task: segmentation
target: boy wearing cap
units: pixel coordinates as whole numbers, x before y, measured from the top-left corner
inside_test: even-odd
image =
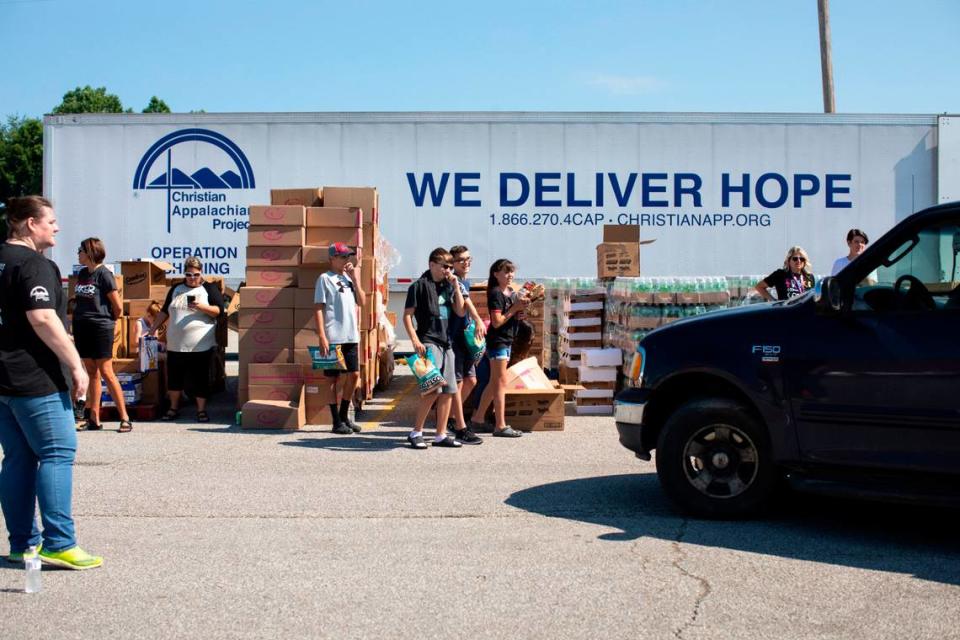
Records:
[[[330,270],[318,277],[315,287],[315,319],[319,341],[319,348],[322,355],[327,355],[330,349],[339,345],[346,365],[345,370],[325,370],[323,374],[329,378],[331,398],[335,401],[329,405],[333,421],[333,432],[341,435],[352,434],[362,429],[348,417],[349,406],[359,382],[359,362],[358,353],[359,333],[357,307],[365,304],[365,294],[358,278],[358,271],[350,259],[356,254],[348,245],[339,242],[329,245]]]
[[[406,299],[403,321],[416,353],[421,357],[427,357],[427,352],[445,379],[445,384],[436,392],[429,393],[421,397],[417,410],[414,430],[408,436],[408,441],[414,449],[427,449],[423,436],[423,429],[426,418],[435,402],[437,406],[436,435],[432,445],[436,447],[460,447],[462,443],[446,433],[447,423],[452,401],[459,392],[455,375],[455,359],[449,336],[449,323],[453,315],[462,317],[465,312],[464,302],[457,278],[453,271],[452,255],[443,248],[437,248],[429,255],[429,267],[414,284],[409,287]]]

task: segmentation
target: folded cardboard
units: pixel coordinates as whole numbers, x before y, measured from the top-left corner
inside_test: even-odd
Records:
[[[301,248],[290,246],[248,246],[246,252],[247,266],[269,266],[294,267],[299,266],[301,259]]]
[[[271,205],[300,205],[305,207],[321,205],[322,199],[322,188],[297,188],[295,189],[271,189],[270,194],[270,201]]]
[[[306,225],[309,228],[320,227],[337,227],[360,228],[362,225],[362,215],[359,208],[337,207],[323,206],[325,207],[310,207],[306,209]]]
[[[241,289],[242,301],[242,308],[294,308],[294,289],[290,288],[284,288],[257,286],[246,286]]]
[[[133,299],[143,299],[152,297],[151,286],[166,286],[166,273],[173,270],[173,265],[165,261],[145,260],[137,260],[133,261],[121,261],[121,273],[124,277],[125,283],[125,297]]]
[[[249,207],[248,212],[250,225],[265,225],[272,226],[276,225],[287,226],[304,226],[305,218],[305,207],[300,205],[254,205]]]
[[[248,231],[247,244],[250,246],[288,246],[299,247],[304,244],[304,227],[271,225],[258,225],[249,227]]]

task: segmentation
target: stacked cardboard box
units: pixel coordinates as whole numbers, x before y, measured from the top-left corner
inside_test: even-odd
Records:
[[[545,298],[541,298],[528,306],[524,314],[524,319],[533,326],[534,336],[527,356],[535,356],[541,367],[545,367],[549,356],[549,334],[545,334],[547,311],[547,302]],[[470,286],[470,298],[482,319],[486,321],[490,318],[487,302],[487,288],[486,283],[479,283]],[[524,282],[518,279],[514,282]]]
[[[597,253],[597,270],[598,278],[604,279],[622,276],[640,276],[640,245],[652,243],[653,240],[640,242],[640,225],[604,225],[603,242],[596,247]]]
[[[562,367],[579,367],[581,354],[584,349],[602,347],[603,318],[606,295],[604,289],[575,289],[563,296],[559,321],[559,330],[558,349]]]
[[[579,370],[579,383],[583,388],[575,392],[576,410],[578,414],[613,414],[613,401],[618,383],[618,375],[622,362],[622,352],[616,348],[608,349],[584,349],[581,354],[581,360]]]
[[[358,311],[360,332],[359,357],[361,373],[359,400],[369,400],[377,383],[379,351],[377,293],[385,279],[377,276],[377,245],[379,238],[377,191],[372,188],[324,188],[271,190],[271,206],[251,206],[246,287],[240,291],[243,302],[239,317],[240,343],[240,379],[238,401],[244,410],[244,428],[298,428],[305,423],[292,426],[301,414],[307,424],[331,424],[329,412],[317,409],[326,406],[327,385],[322,384],[322,372],[313,371],[309,347],[318,345],[314,299],[315,284],[319,276],[329,270],[329,245],[339,241],[356,249],[360,282],[367,294],[367,302]],[[290,365],[285,374],[289,379],[290,371],[299,371],[299,386],[303,394],[302,405],[296,391],[290,388],[274,391],[290,397],[282,400],[262,396],[264,390],[255,388],[252,372],[267,365]],[[296,403],[285,408],[284,420],[266,410],[264,402]],[[247,418],[247,403],[252,401],[251,415],[263,415],[260,426],[253,425],[259,419]]]
[[[507,370],[504,414],[505,422],[516,429],[524,431],[562,431],[564,427],[564,391],[547,378],[538,359],[532,356],[514,364]]]

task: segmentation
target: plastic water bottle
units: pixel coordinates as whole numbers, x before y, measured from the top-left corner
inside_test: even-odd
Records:
[[[31,546],[28,551],[24,553],[25,581],[25,593],[38,593],[42,591],[41,572],[41,560],[38,554],[36,546]]]

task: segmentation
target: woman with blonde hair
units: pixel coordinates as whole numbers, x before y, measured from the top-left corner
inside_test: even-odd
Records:
[[[766,301],[785,300],[800,295],[815,287],[815,279],[812,273],[812,265],[804,249],[799,246],[793,246],[787,252],[782,268],[776,270],[755,286],[756,290]],[[777,298],[773,297],[769,291],[769,287],[774,287],[777,293]]]

